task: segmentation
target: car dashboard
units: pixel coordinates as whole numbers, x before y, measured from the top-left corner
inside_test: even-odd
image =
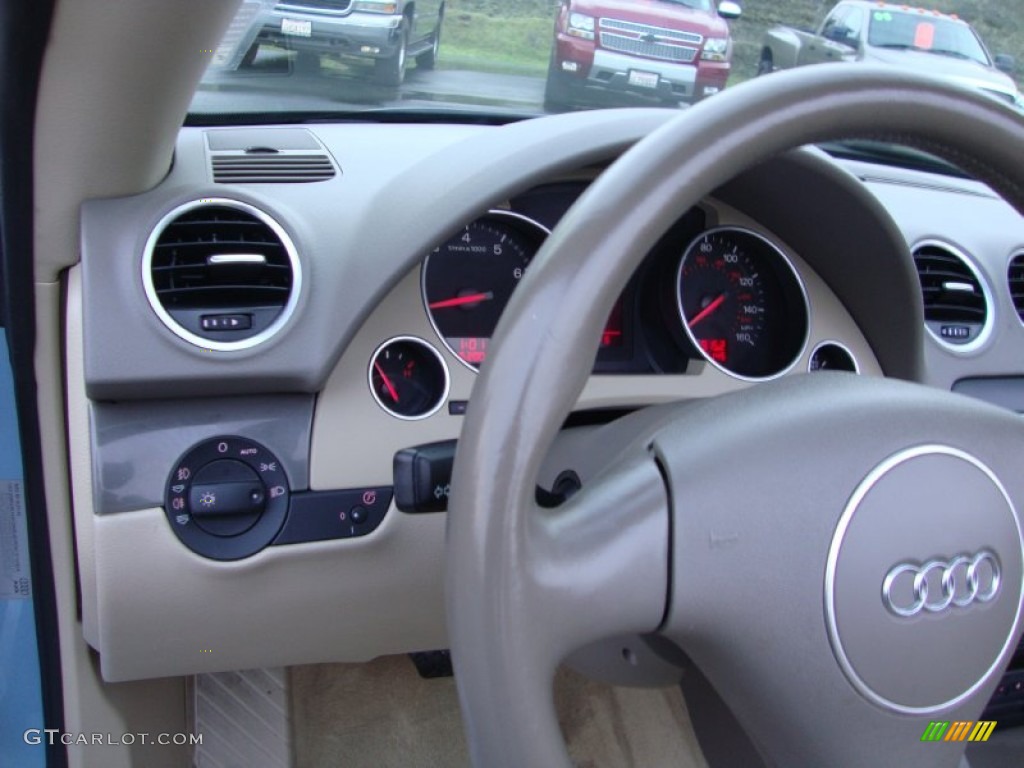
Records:
[[[346,123],[266,127],[184,127],[168,177],[144,195],[90,201],[82,208],[81,264],[68,273],[66,304],[68,418],[83,629],[110,681],[372,657],[446,647],[443,594],[445,514],[398,508],[410,492],[395,455],[458,439],[480,365],[485,366],[502,308],[535,259],[547,258],[544,241],[603,170],[672,116],[660,110],[606,110],[492,126]],[[1024,226],[1019,215],[982,184],[963,178],[833,157],[806,147],[769,160],[709,194],[662,233],[625,289],[595,347],[594,369],[538,483],[551,489],[567,470],[586,480],[594,469],[573,465],[572,440],[597,440],[618,416],[660,403],[709,397],[780,378],[832,368],[863,376],[893,376],[966,392],[1024,412],[1024,329],[1016,308],[1024,296]],[[418,495],[424,509],[442,509],[449,489],[428,462]]]

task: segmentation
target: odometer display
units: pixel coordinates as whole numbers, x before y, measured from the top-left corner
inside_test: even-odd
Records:
[[[485,361],[490,339],[513,292],[548,233],[541,225],[515,213],[504,211],[493,211],[468,225],[432,252],[424,262],[422,280],[424,300],[431,322],[448,349],[465,364],[475,369]]]
[[[705,359],[732,375],[747,379],[771,378],[786,371],[801,354],[807,341],[808,311],[804,290],[792,265],[779,249],[763,237],[749,230],[727,227],[706,231],[687,247],[680,262],[677,283],[677,297],[684,330],[694,346]]]

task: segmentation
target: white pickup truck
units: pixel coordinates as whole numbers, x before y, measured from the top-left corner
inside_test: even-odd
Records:
[[[867,61],[927,72],[985,90],[1013,104],[1022,105],[1021,96],[1014,81],[1007,73],[1014,69],[1014,59],[1006,55],[992,56],[973,28],[969,24],[953,15],[870,0],[846,0],[835,5],[816,31],[806,31],[778,25],[765,33],[758,66],[758,75],[796,66],[837,61]]]

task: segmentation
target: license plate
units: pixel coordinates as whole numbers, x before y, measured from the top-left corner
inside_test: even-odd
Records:
[[[656,73],[633,70],[630,70],[628,74],[628,85],[651,89],[655,89],[659,86],[660,76]]]
[[[303,21],[283,18],[281,22],[281,30],[282,34],[309,38],[312,32],[312,25],[311,21]]]

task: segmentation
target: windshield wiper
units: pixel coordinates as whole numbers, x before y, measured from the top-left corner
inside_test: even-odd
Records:
[[[951,49],[931,48],[922,47],[904,43],[884,43],[880,44],[872,44],[877,48],[892,50],[907,50],[944,56],[965,60],[977,61],[977,59],[960,51]]]
[[[976,61],[976,59],[960,51],[949,49],[928,49],[927,52],[959,59],[964,60],[971,60]]]

